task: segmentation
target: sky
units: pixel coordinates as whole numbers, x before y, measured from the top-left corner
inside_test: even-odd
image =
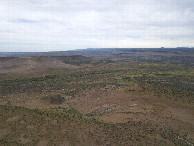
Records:
[[[94,48],[143,48],[166,47],[175,47],[179,46],[188,47],[194,47],[194,0],[0,0],[0,52],[16,52],[59,51],[63,51],[75,49]]]

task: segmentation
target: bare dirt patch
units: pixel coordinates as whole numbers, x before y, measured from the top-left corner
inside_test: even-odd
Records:
[[[47,140],[40,140],[37,145],[38,146],[47,146],[49,143],[49,141]]]
[[[9,118],[5,121],[8,122],[12,122],[17,121],[21,118],[19,116],[16,116]]]
[[[20,139],[19,137],[19,142],[23,144],[27,144],[27,143],[31,142],[31,139],[26,138],[22,137]]]

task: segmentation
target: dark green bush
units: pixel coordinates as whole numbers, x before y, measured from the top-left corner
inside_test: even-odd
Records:
[[[55,95],[51,96],[47,96],[42,99],[48,100],[51,102],[49,103],[56,104],[60,104],[64,102],[65,102],[66,99],[60,95]]]

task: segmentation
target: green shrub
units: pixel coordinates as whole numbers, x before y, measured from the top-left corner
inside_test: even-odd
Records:
[[[49,103],[56,104],[60,104],[66,101],[66,100],[63,96],[59,95],[55,95],[51,96],[47,96],[42,99],[48,100],[51,102]]]

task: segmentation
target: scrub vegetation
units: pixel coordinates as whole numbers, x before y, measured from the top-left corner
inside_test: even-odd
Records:
[[[194,141],[194,120],[193,116],[194,108],[194,50],[189,48],[179,49],[119,49],[94,49],[78,51],[60,52],[53,52],[42,54],[36,53],[32,56],[26,53],[21,56],[6,56],[0,57],[0,145],[193,145]]]

